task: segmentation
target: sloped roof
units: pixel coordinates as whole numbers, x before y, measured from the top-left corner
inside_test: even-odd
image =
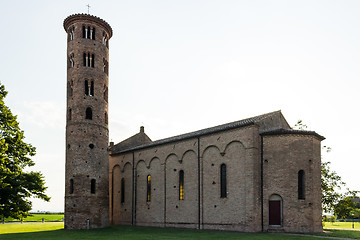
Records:
[[[132,148],[149,143],[153,142],[152,141],[146,134],[144,131],[144,126],[140,127],[140,132],[129,138],[115,145],[110,148],[112,154],[115,153],[122,152],[122,151],[127,149]]]
[[[320,140],[324,140],[326,138],[313,131],[296,130],[294,129],[276,129],[278,130],[267,131],[260,134],[264,136],[269,135],[283,135],[290,134],[307,135],[312,135],[316,137]]]
[[[220,132],[233,129],[247,126],[259,123],[267,118],[277,115],[281,116],[284,120],[287,126],[290,128],[288,124],[282,115],[280,110],[276,111],[257,116],[241,120],[220,125],[192,132],[179,135],[147,143],[141,145],[133,146],[126,148],[115,147],[123,142],[118,144],[111,148],[111,155],[114,155],[131,151],[143,149],[160,145],[181,141],[192,138],[200,137],[201,136],[208,135]],[[133,137],[129,138],[130,139],[136,136],[135,134]],[[122,141],[124,142],[128,140]]]

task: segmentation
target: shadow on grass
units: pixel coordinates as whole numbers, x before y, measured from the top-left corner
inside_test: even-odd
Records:
[[[57,230],[37,232],[1,234],[0,237],[3,240],[10,240],[17,239],[25,240],[29,239],[46,240],[71,239],[76,240],[145,240],[190,240],[194,239],[207,240],[223,239],[228,240],[235,240],[239,239],[244,240],[275,240],[295,239],[293,240],[302,239],[300,240],[309,239],[319,239],[317,238],[308,236],[280,234],[252,233],[226,232],[216,231],[175,229],[167,228],[132,227],[128,226],[113,226],[111,227],[102,229],[82,230]]]

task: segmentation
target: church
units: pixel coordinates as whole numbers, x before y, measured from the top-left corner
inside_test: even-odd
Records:
[[[154,141],[145,133],[144,127],[136,134],[117,144],[109,143],[108,130],[108,82],[109,40],[113,33],[109,24],[100,18],[87,14],[74,14],[64,19],[64,28],[68,36],[67,57],[67,112],[66,135],[65,212],[65,229],[80,229],[104,227],[111,225],[123,225],[222,230],[248,232],[322,232],[321,215],[321,142],[325,138],[314,131],[293,130],[288,124],[280,110],[245,119],[176,136]]]

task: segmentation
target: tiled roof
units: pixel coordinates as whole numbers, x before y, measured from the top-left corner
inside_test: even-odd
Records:
[[[296,130],[292,129],[276,129],[278,130],[267,131],[260,134],[264,136],[267,135],[284,135],[289,134],[308,135],[312,135],[316,137],[321,140],[323,140],[326,138],[313,131]]]
[[[181,141],[188,139],[216,133],[241,127],[252,125],[259,121],[274,115],[282,112],[280,111],[276,111],[265,114],[249,118],[233,122],[216,126],[184,134],[155,141],[128,149],[124,149],[120,151],[111,151],[111,155],[133,151],[147,148],[165,144]]]

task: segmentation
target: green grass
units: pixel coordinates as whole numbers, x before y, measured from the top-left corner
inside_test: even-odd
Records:
[[[78,230],[66,231],[62,229],[63,227],[62,223],[25,223],[23,224],[15,223],[13,224],[0,224],[0,239],[5,240],[21,239],[22,240],[32,239],[43,240],[61,240],[65,239],[82,240],[156,240],[190,240],[194,239],[205,240],[213,240],[217,239],[232,240],[281,240],[290,239],[290,240],[319,239],[311,236],[291,235],[284,234],[246,233],[230,232],[189,230],[164,228],[135,227],[123,226],[114,226],[104,229],[82,230]],[[360,231],[333,230],[332,233],[320,234],[324,236],[333,236],[360,239]],[[25,233],[24,231],[29,231]]]
[[[29,216],[23,219],[24,222],[41,222],[43,217],[45,222],[61,222],[64,217],[64,214],[34,214],[31,216]],[[18,222],[21,220],[19,219],[7,218],[6,217],[5,222]]]
[[[64,228],[64,226],[63,222],[47,222],[45,223],[22,223],[24,224],[18,223],[10,223],[0,224],[0,234],[11,233],[16,233],[33,232],[50,231],[62,229]],[[1,240],[3,238],[1,237],[0,237]]]
[[[352,222],[335,222],[333,223],[329,222],[325,222],[324,230],[325,229],[347,229],[351,230],[352,228]],[[354,229],[359,229],[360,231],[360,222],[354,222]]]

